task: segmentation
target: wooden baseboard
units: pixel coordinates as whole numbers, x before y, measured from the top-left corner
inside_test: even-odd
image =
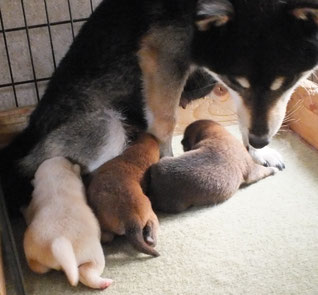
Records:
[[[22,107],[0,112],[0,147],[5,145],[19,132],[27,125],[29,117],[34,108],[34,106],[30,106],[26,107]]]
[[[305,81],[295,92],[292,97],[288,106],[287,113],[290,128],[297,133],[309,143],[313,146],[318,149],[318,87],[316,83],[309,81]],[[0,112],[0,147],[8,143],[12,138],[14,136],[26,126],[30,115],[34,108],[34,106],[30,106],[28,107],[18,108],[6,111]],[[179,110],[179,114],[180,122],[186,123],[195,119],[202,119],[200,116],[207,116],[212,117],[211,112],[206,111],[210,108],[201,102],[199,106],[196,106],[199,102],[194,102],[193,105],[190,105],[188,110]],[[196,113],[190,108],[205,109],[201,112],[199,118],[193,118],[188,115],[189,112]],[[235,113],[228,114],[223,112],[222,114],[226,120],[235,121]],[[207,99],[205,103],[212,104],[212,99],[211,101]],[[219,120],[219,117],[213,119]]]
[[[289,123],[290,128],[299,135],[306,141],[317,149],[318,149],[318,86],[316,83],[309,81],[305,81],[301,87],[297,88],[290,101],[288,107],[287,112],[287,116]]]

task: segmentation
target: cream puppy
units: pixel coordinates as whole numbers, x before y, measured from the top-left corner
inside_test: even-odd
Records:
[[[24,250],[29,267],[36,273],[45,273],[52,269],[58,270],[62,269],[65,273],[71,285],[75,286],[79,281],[89,287],[99,289],[106,289],[112,282],[112,280],[100,277],[105,265],[105,260],[102,248],[100,242],[100,229],[96,218],[87,204],[83,185],[80,176],[80,167],[71,163],[63,157],[56,157],[45,161],[41,164],[36,172],[33,183],[34,189],[31,202],[29,206],[25,211],[25,216],[28,226],[24,238]]]

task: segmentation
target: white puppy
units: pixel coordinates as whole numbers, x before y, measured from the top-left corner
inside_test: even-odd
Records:
[[[26,221],[28,225],[24,238],[24,250],[29,267],[35,272],[39,273],[43,273],[47,272],[51,269],[62,270],[64,271],[71,285],[76,286],[79,280],[85,285],[92,288],[101,289],[107,288],[112,282],[112,280],[100,277],[105,265],[105,260],[100,241],[100,229],[97,220],[92,211],[87,204],[83,185],[80,176],[80,167],[71,163],[63,157],[56,157],[45,161],[41,164],[36,172],[33,183],[34,189],[30,206],[26,209],[25,214]]]

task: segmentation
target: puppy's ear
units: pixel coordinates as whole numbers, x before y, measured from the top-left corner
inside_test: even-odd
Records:
[[[79,177],[81,173],[81,169],[79,165],[78,164],[74,164],[73,167],[72,166],[74,172],[75,172]]]
[[[184,137],[181,142],[181,143],[183,147],[184,152],[186,152],[190,150],[191,148],[190,144],[189,139],[188,137]]]
[[[231,3],[227,0],[198,0],[197,8],[196,21],[196,25],[199,31],[206,31],[212,26],[220,27],[224,25],[232,18],[234,13],[234,9]]]
[[[293,16],[300,20],[308,22],[314,22],[317,26],[318,24],[318,7],[313,7],[315,8],[309,7],[300,7],[292,10],[291,12]]]

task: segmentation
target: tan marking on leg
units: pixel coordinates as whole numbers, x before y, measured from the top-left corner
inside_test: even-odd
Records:
[[[161,146],[166,144],[171,138],[176,122],[176,109],[177,109],[185,81],[186,75],[180,82],[171,74],[171,70],[165,68],[166,66],[159,60],[163,57],[166,61],[168,54],[164,52],[158,43],[155,37],[155,34],[150,34],[143,39],[139,53],[138,51],[139,62],[143,75],[143,83],[145,100],[147,111],[151,112],[152,118],[151,122],[148,122],[148,131],[154,135],[159,139]],[[174,67],[173,61],[169,66]]]
[[[275,174],[278,170],[277,168],[270,167],[266,167],[256,164],[254,164],[251,168],[251,170],[247,176],[245,180],[245,183],[249,184],[254,183],[262,179]]]

